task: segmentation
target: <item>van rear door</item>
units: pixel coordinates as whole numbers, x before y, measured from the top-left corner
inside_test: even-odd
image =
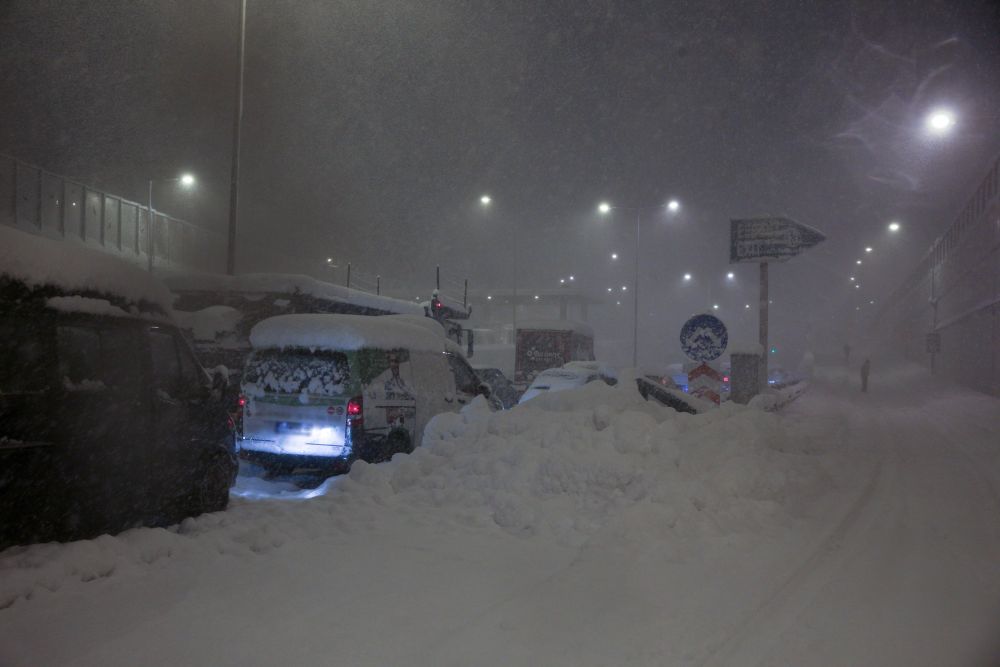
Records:
[[[242,389],[247,401],[244,407],[242,448],[267,454],[326,458],[330,460],[348,458],[351,453],[347,430],[348,404],[352,398],[360,397],[360,388],[348,357],[344,352],[324,351],[263,349],[255,351],[247,361],[244,371]]]

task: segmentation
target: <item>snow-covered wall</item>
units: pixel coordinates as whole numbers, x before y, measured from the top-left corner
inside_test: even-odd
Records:
[[[993,161],[989,171],[955,221],[950,225],[907,279],[885,303],[874,324],[873,331],[877,341],[885,350],[900,351],[909,359],[929,367],[933,363],[935,372],[945,378],[995,396],[1000,396],[1000,156]],[[940,335],[940,352],[934,355],[928,354],[926,335],[933,332]]]

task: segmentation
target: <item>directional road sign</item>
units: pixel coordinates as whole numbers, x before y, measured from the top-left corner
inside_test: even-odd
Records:
[[[711,401],[719,406],[721,398],[720,393],[721,387],[724,377],[722,374],[705,363],[703,363],[688,373],[689,390],[691,394],[703,399]]]
[[[714,360],[723,354],[728,344],[728,332],[723,322],[711,314],[702,314],[691,317],[683,326],[680,335],[680,341],[682,349],[687,356],[693,360],[702,362]]]
[[[731,221],[730,263],[751,262],[784,261],[825,240],[825,236],[815,229],[784,217],[764,217],[760,218],[736,219]]]

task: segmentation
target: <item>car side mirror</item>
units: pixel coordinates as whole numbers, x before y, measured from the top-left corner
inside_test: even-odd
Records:
[[[228,368],[221,365],[215,367],[209,371],[212,380],[210,393],[213,400],[222,400],[226,394],[229,387],[229,377]]]

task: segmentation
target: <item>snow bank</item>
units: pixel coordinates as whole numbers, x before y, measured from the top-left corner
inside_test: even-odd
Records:
[[[255,325],[250,333],[250,343],[255,348],[276,348],[297,347],[314,349],[347,351],[368,348],[388,349],[395,348],[404,348],[412,350],[441,352],[446,349],[446,340],[425,327],[387,317],[325,314],[292,314],[269,318]]]
[[[0,225],[0,273],[37,287],[51,285],[68,292],[89,291],[119,296],[133,303],[146,302],[156,305],[166,313],[171,311],[173,296],[164,285],[148,273],[120,259],[72,242],[38,236],[4,225]]]
[[[410,455],[399,454],[383,465],[356,463],[347,477],[332,478],[308,494],[315,498],[257,502],[246,500],[264,494],[263,484],[240,486],[230,511],[189,519],[173,529],[140,529],[70,544],[10,548],[0,556],[0,609],[42,591],[50,592],[102,578],[140,574],[162,559],[185,559],[194,562],[233,555],[261,556],[292,542],[352,535],[379,525],[433,525],[460,543],[466,530],[498,532],[519,538],[547,539],[576,548],[617,518],[638,512],[645,519],[639,524],[620,521],[624,539],[646,539],[637,532],[653,526],[678,548],[697,550],[697,540],[757,529],[760,522],[776,514],[798,488],[817,493],[826,488],[815,457],[819,448],[788,433],[777,415],[730,404],[703,415],[684,414],[641,399],[635,387],[592,383],[581,388],[547,395],[509,411],[491,412],[481,396],[457,413],[437,414],[426,427],[422,446]],[[290,318],[341,318],[349,316],[286,316]],[[276,496],[288,496],[290,489],[280,489]]]
[[[58,311],[122,317],[131,316],[128,312],[104,299],[97,299],[75,295],[63,297],[52,297],[46,300],[46,306]]]
[[[304,275],[260,273],[252,273],[233,276],[205,273],[178,273],[165,275],[163,279],[172,290],[180,292],[218,292],[292,294],[296,292],[331,301],[336,301],[387,312],[424,316],[424,310],[419,304],[365,292],[321,281]]]

